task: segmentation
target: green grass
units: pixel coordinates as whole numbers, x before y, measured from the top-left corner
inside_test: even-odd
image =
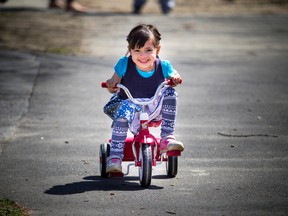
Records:
[[[0,199],[0,216],[29,216],[29,212],[27,208],[23,207],[22,207],[19,205],[14,201],[7,199]]]

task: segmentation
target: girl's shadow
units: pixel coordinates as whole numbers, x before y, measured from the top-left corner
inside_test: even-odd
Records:
[[[44,193],[54,195],[63,195],[83,193],[89,191],[94,191],[98,190],[105,191],[115,190],[122,191],[131,191],[142,190],[144,189],[140,185],[137,177],[132,177],[126,176],[128,177],[114,178],[103,178],[99,176],[88,176],[83,178],[84,181],[69,183],[62,185],[57,185],[45,191]],[[156,185],[151,185],[145,189],[155,190],[163,189],[163,187],[155,186]]]

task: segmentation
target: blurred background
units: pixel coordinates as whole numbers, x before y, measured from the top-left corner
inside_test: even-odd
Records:
[[[132,15],[133,6],[133,0],[119,0],[116,5],[114,0],[77,0],[77,2],[87,7],[87,13],[83,14],[73,13],[58,9],[48,10],[48,0],[6,0],[6,4],[0,4],[0,27],[1,31],[0,38],[0,48],[5,48],[29,51],[36,51],[70,55],[75,55],[94,56],[98,54],[91,50],[91,43],[97,39],[104,40],[107,46],[107,35],[100,39],[98,34],[103,34],[103,31],[110,31],[109,26],[114,33],[116,29],[109,24],[117,22],[125,29],[119,28],[117,33],[120,37],[124,37],[126,33],[131,27],[130,25],[125,28],[125,17],[133,19],[134,17],[136,22],[144,22],[148,16],[163,16],[159,7],[158,0],[148,0],[142,11],[142,14],[137,17]],[[258,14],[268,15],[286,13],[288,12],[288,0],[190,0],[176,0],[176,5],[172,12],[167,16],[171,17],[176,16],[216,16]],[[186,28],[193,28],[193,24],[187,24]],[[124,43],[119,46],[125,45],[125,40]]]

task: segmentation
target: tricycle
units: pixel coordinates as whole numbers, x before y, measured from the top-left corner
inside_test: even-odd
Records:
[[[166,162],[166,171],[168,177],[176,177],[178,170],[178,156],[181,156],[181,152],[177,150],[169,151],[164,153],[160,153],[160,139],[151,134],[149,130],[150,127],[157,127],[161,124],[161,120],[155,121],[148,121],[148,114],[145,110],[147,105],[154,102],[161,91],[163,87],[168,85],[172,86],[173,84],[172,80],[164,80],[158,87],[153,97],[147,101],[139,101],[136,99],[134,99],[129,91],[125,86],[121,84],[117,84],[116,87],[123,89],[127,96],[133,103],[141,106],[142,110],[140,114],[140,129],[138,134],[134,135],[134,137],[127,137],[125,141],[124,150],[124,156],[122,161],[133,161],[135,166],[138,167],[140,184],[143,187],[149,187],[151,183],[152,173],[152,167],[157,165],[157,162],[161,163],[162,162]],[[100,145],[99,157],[99,161],[101,177],[105,178],[110,177],[124,176],[124,173],[106,173],[106,160],[110,155],[110,139],[108,142]],[[107,89],[106,83],[102,82],[102,87]]]

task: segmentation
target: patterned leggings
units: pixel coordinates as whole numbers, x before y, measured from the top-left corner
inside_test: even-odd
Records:
[[[123,158],[123,152],[126,136],[127,138],[128,126],[132,121],[135,116],[135,113],[140,111],[139,106],[135,105],[128,100],[122,100],[115,114],[114,119],[112,130],[112,137],[110,153],[111,156],[118,156]],[[174,88],[168,87],[164,92],[163,96],[163,100],[161,112],[162,117],[161,132],[160,136],[163,138],[167,137],[169,135],[173,135],[174,131],[177,111],[177,100],[178,96]]]

